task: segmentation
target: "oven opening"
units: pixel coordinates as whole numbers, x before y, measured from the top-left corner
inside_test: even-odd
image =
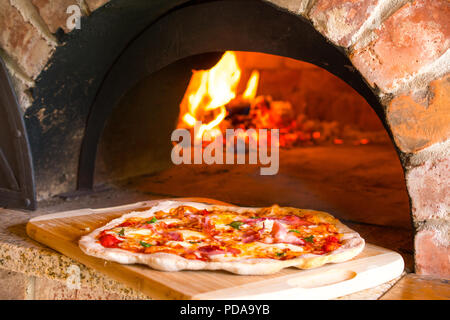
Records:
[[[403,256],[407,269],[413,269],[413,232],[403,170],[395,148],[381,120],[366,100],[349,85],[336,76],[315,65],[286,57],[255,52],[228,51],[199,54],[176,61],[143,79],[124,95],[108,119],[99,142],[95,166],[94,189],[110,188],[117,189],[119,193],[127,192],[159,197],[202,197],[215,199],[242,206],[268,207],[273,204],[326,211],[332,214],[358,232],[370,243],[397,251]],[[180,149],[181,139],[174,139],[174,130],[187,133],[189,149]],[[265,144],[268,150],[264,161],[254,148]],[[271,134],[275,128],[278,133],[276,139]],[[200,163],[194,153],[200,154]]]

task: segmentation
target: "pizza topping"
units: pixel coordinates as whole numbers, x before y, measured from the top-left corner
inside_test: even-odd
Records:
[[[291,226],[295,226],[310,225],[311,223],[297,216],[291,215],[289,215],[282,218],[278,218],[277,220]]]
[[[178,241],[183,241],[183,237],[182,236],[179,232],[169,232],[165,235],[167,235],[168,239]]]
[[[243,235],[242,242],[244,243],[248,243],[256,241],[260,239],[261,237],[259,232],[254,230],[251,230],[247,232]]]
[[[133,224],[133,222],[131,221],[126,221],[121,224],[117,226],[119,227],[125,227],[132,226]]]
[[[261,228],[260,232],[261,231],[264,233],[271,233],[273,228],[274,220],[268,219],[262,221],[257,224]]]
[[[275,240],[278,242],[286,243],[290,243],[299,245],[303,245],[304,241],[298,237],[288,232],[285,226],[281,223],[277,221],[275,221],[272,230],[272,234]]]
[[[220,232],[216,230],[210,220],[211,220],[209,216],[208,216],[204,218],[204,221],[202,225],[202,231],[203,231],[207,234],[211,236],[213,236],[219,233]]]
[[[143,241],[140,241],[140,244],[144,247],[151,247],[152,245]]]
[[[210,212],[207,210],[201,210],[197,212],[199,213],[197,214],[203,215],[207,215],[211,213],[212,212]]]
[[[203,246],[198,248],[197,250],[202,253],[205,253],[209,255],[223,254],[227,252],[227,251],[220,248],[219,246],[210,245],[208,246]]]
[[[145,224],[150,224],[154,223],[158,221],[155,217],[152,217],[152,219],[148,221],[145,222]]]
[[[229,225],[234,228],[238,230],[240,229],[240,227],[245,223],[241,221],[234,221],[229,224]]]
[[[102,234],[104,235],[100,236],[99,240],[102,246],[106,247],[107,248],[117,248],[118,246],[122,241],[118,239],[114,236],[110,234]]]
[[[266,258],[283,260],[292,259],[306,253],[323,254],[336,250],[341,246],[340,237],[334,224],[305,211],[280,210],[277,206],[255,210],[234,212],[215,209],[211,210],[201,210],[188,206],[182,206],[166,211],[157,211],[150,217],[131,217],[111,229],[102,231],[98,238],[98,242],[103,246],[109,248],[118,248],[134,252],[150,254],[155,253],[169,253],[178,255],[185,258],[206,261],[221,259],[244,258]]]

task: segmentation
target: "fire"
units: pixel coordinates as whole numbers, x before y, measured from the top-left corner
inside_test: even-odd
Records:
[[[197,138],[201,138],[205,132],[209,132],[212,136],[216,136],[221,122],[225,119],[227,112],[225,105],[236,97],[236,90],[241,77],[241,70],[238,65],[235,53],[228,50],[216,65],[208,70],[194,71],[193,75],[181,105],[182,117],[182,121],[189,128],[193,128],[196,121],[201,121],[205,122],[205,119],[210,119],[206,124],[202,124],[198,132]],[[257,80],[253,79],[247,94],[249,98],[256,95]]]
[[[259,82],[259,72],[256,70],[254,70],[251,75],[249,80],[247,84],[247,87],[242,96],[245,100],[252,101],[256,96],[258,86]]]
[[[177,127],[191,130],[195,133],[194,140],[212,140],[225,133],[226,129],[280,129],[279,146],[286,148],[298,145],[318,144],[327,141],[336,145],[344,145],[342,130],[337,128],[334,122],[321,122],[317,120],[307,119],[305,115],[295,113],[295,109],[289,101],[274,101],[270,95],[257,95],[260,78],[258,70],[253,70],[243,92],[238,93],[237,89],[241,79],[242,71],[238,63],[237,55],[231,51],[226,51],[217,64],[208,70],[194,70],[187,89],[180,105],[180,115]],[[247,142],[251,139],[255,141],[268,139],[252,133],[252,136],[238,136]],[[360,139],[354,143],[364,145],[370,143],[369,139]],[[201,126],[196,131],[194,128],[197,122],[202,122]]]

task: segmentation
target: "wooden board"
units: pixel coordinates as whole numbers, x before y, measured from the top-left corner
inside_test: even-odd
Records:
[[[428,276],[424,276],[413,274],[408,274],[399,281],[386,293],[381,298],[381,300],[450,300],[450,279],[438,279]]]
[[[148,201],[120,207],[97,209],[86,209],[40,216],[29,221],[27,225],[27,232],[30,237],[76,260],[156,299],[330,299],[373,287],[396,278],[402,273],[404,266],[402,257],[395,252],[376,246],[367,244],[363,252],[352,260],[338,264],[329,264],[316,269],[300,270],[294,267],[284,269],[276,274],[260,276],[242,276],[220,271],[194,271],[166,272],[158,271],[142,265],[124,265],[86,255],[79,248],[77,243],[80,237],[104,225],[111,220],[131,211],[147,210],[158,201]],[[215,200],[199,198],[184,198],[175,200],[202,202],[212,204],[226,204]]]

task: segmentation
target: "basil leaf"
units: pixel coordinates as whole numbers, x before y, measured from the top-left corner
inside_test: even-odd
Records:
[[[122,237],[126,235],[124,233],[125,231],[123,227],[119,232],[118,235],[122,236]]]
[[[285,252],[280,252],[276,253],[277,256],[280,257],[285,255]]]
[[[291,230],[288,231],[290,232],[301,233],[297,230],[293,229]]]
[[[241,225],[242,225],[245,223],[241,221],[234,221],[232,222],[228,225],[238,230],[240,229]]]
[[[155,217],[151,217],[153,218],[149,221],[146,221],[145,224],[150,224],[154,223],[158,221]]]
[[[314,237],[312,234],[311,236],[304,238],[304,241],[312,243],[314,243]]]
[[[147,243],[143,241],[140,241],[140,244],[145,247],[150,247],[154,245]]]

